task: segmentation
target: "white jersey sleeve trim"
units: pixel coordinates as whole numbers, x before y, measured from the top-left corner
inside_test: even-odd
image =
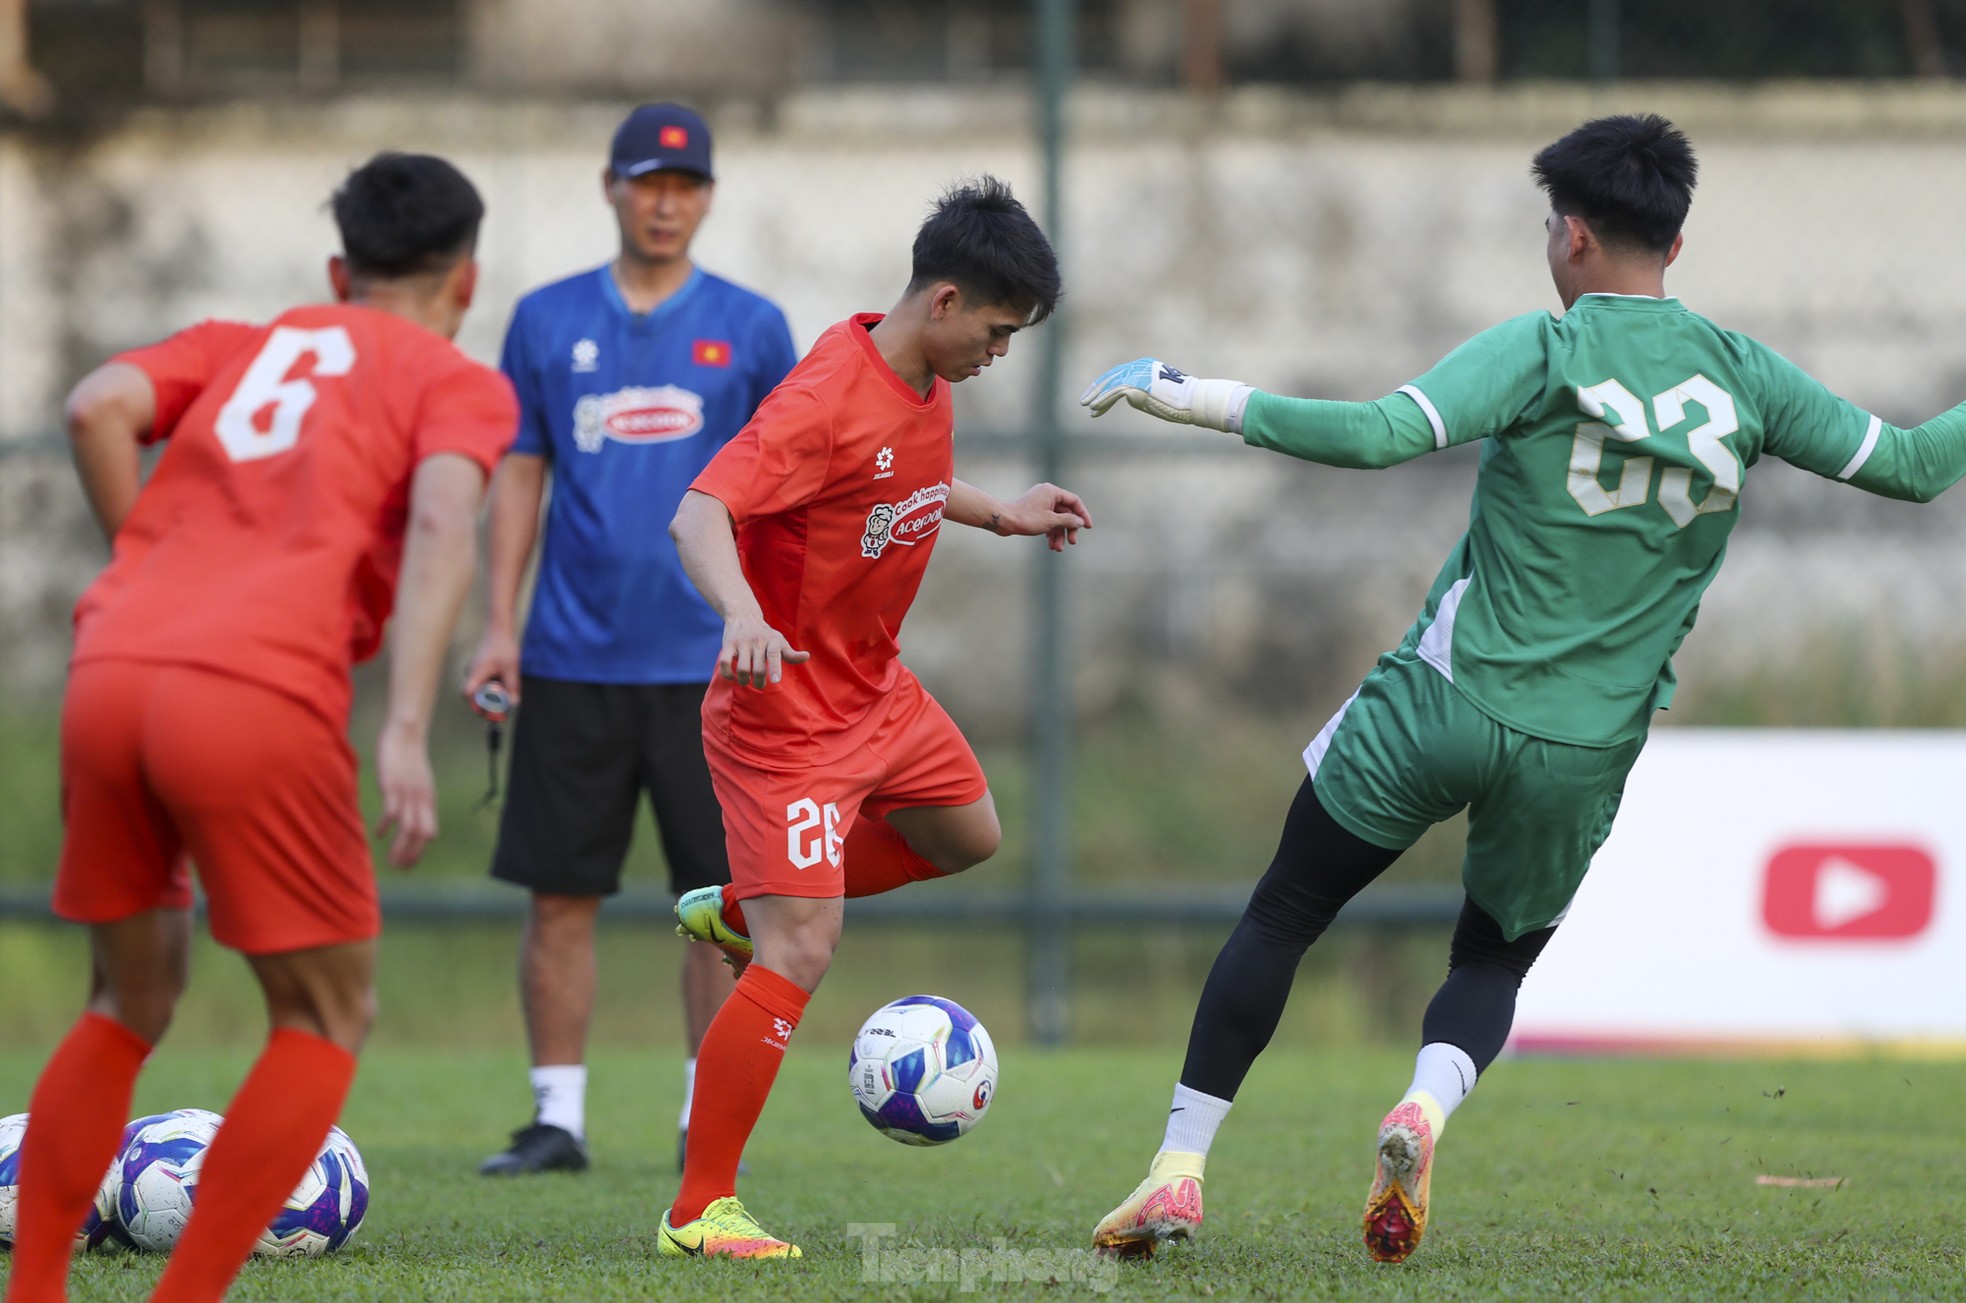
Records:
[[[1315,779],[1323,759],[1337,731],[1358,694],[1356,690],[1346,700],[1304,751],[1303,757],[1309,776]]]
[[[1434,432],[1436,450],[1445,449],[1448,445],[1448,434],[1442,418],[1434,405],[1423,392],[1414,385],[1408,384],[1399,388],[1396,392],[1408,396],[1419,406],[1428,420]]]
[[[1439,603],[1433,620],[1423,633],[1417,645],[1417,653],[1421,659],[1432,666],[1452,683],[1452,640],[1459,605],[1471,581],[1470,577],[1464,577],[1453,584],[1443,595]]]
[[[1872,415],[1869,419],[1867,430],[1861,445],[1850,461],[1838,473],[1836,478],[1847,482],[1866,462],[1874,450],[1880,436],[1882,422],[1879,417]]]

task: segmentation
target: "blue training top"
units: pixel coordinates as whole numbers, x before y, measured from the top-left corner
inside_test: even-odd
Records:
[[[517,303],[500,364],[516,388],[522,415],[512,452],[544,456],[552,472],[541,562],[521,652],[525,672],[582,682],[646,684],[707,683],[721,643],[722,623],[689,582],[666,528],[689,485],[797,361],[785,316],[771,301],[700,270],[652,313],[631,314],[607,265],[537,289]]]

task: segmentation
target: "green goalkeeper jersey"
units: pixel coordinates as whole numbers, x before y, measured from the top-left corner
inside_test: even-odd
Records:
[[[1254,393],[1244,411],[1243,436],[1252,444],[1327,464],[1380,467],[1475,439],[1484,441],[1467,532],[1447,559],[1400,653],[1427,661],[1491,718],[1535,737],[1585,746],[1608,746],[1641,734],[1673,693],[1672,656],[1694,623],[1702,595],[1717,572],[1738,515],[1746,470],[1766,454],[1881,495],[1926,501],[1966,473],[1966,405],[1913,429],[1896,429],[1840,398],[1755,339],[1722,329],[1671,298],[1585,294],[1561,319],[1540,312],[1516,318],[1473,337],[1417,380],[1376,403],[1339,403]]]

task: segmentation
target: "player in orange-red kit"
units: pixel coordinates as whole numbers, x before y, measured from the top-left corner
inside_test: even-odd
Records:
[[[93,960],[88,1006],[43,1071],[30,1101],[9,1303],[63,1299],[71,1249],[121,1132],[141,1065],[167,1026],[186,979],[192,896],[185,860],[197,862],[214,938],[245,955],[265,994],[272,1031],[205,1158],[194,1212],[152,1297],[176,1303],[219,1299],[321,1146],[341,1108],[371,1016],[379,900],[357,800],[357,762],[346,738],[353,664],[374,654],[395,604],[386,720],[375,751],[391,863],[408,868],[437,830],[427,731],[449,638],[473,571],[475,518],[487,476],[516,429],[516,402],[503,376],[464,357],[451,342],[474,295],[481,200],[468,180],[441,158],[384,153],[349,175],[332,200],[345,251],[328,265],[338,305],[294,308],[265,326],[209,321],[99,367],[71,393],[67,414],[83,489],[114,549],[110,565],[81,598],[62,722],[64,845],[53,900],[58,915],[90,925]],[[139,491],[139,445],[169,439],[151,481]]]
[[[1049,316],[1061,289],[1055,257],[1043,234],[1003,183],[987,178],[946,195],[915,238],[911,283],[889,314],[861,314],[831,328],[696,480],[670,527],[688,575],[725,622],[717,674],[703,703],[705,750],[724,815],[732,884],[687,893],[676,906],[683,933],[721,946],[743,973],[703,1039],[700,1079],[717,1085],[694,1098],[681,1188],[659,1229],[664,1254],[778,1258],[800,1256],[797,1246],[767,1235],[734,1196],[738,1157],[762,1109],[793,1029],[829,965],[840,936],[844,900],[966,870],[996,852],[1001,832],[986,780],[962,733],[899,660],[896,639],[944,519],[1009,535],[1046,536],[1059,551],[1092,521],[1077,495],[1043,483],[1008,504],[954,478],[950,387],[1007,353],[1012,334]]]

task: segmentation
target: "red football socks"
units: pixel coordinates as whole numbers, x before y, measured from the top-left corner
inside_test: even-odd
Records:
[[[744,971],[708,1029],[698,1055],[698,1080],[715,1085],[695,1093],[688,1130],[685,1164],[681,1187],[669,1213],[671,1227],[699,1218],[711,1200],[734,1194],[737,1168],[744,1147],[760,1115],[783,1058],[790,1035],[802,1016],[810,995],[784,977],[753,962]]]
[[[253,1244],[301,1180],[339,1114],[356,1069],[355,1057],[338,1045],[307,1032],[281,1026],[271,1033],[267,1046],[235,1096],[203,1163],[194,1211],[152,1297],[170,1303],[217,1303],[245,1262]]]
[[[947,876],[912,848],[901,834],[884,819],[864,817],[857,820],[842,848],[846,898],[854,898],[880,894],[912,882]]]
[[[151,1046],[116,1020],[88,1011],[76,1022],[44,1068],[29,1102],[30,1123],[22,1147],[18,1214],[12,1268],[5,1297],[8,1303],[40,1303],[65,1299],[67,1276],[77,1233],[110,1164],[128,1114],[135,1081]]]

